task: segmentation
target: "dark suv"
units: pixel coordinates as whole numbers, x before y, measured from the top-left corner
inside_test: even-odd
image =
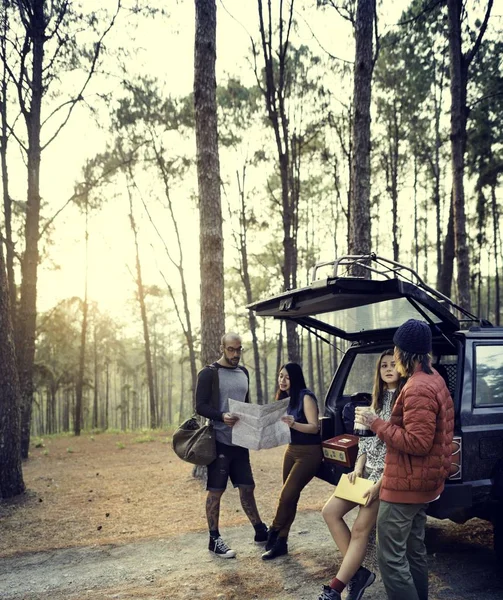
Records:
[[[392,339],[396,328],[411,317],[429,322],[433,337],[433,365],[445,379],[455,405],[455,434],[451,475],[440,498],[430,504],[429,515],[439,518],[447,518],[460,523],[474,517],[493,521],[495,546],[499,559],[503,560],[503,330],[463,310],[442,294],[426,285],[412,269],[395,262],[375,255],[365,256],[345,256],[333,262],[319,264],[313,269],[312,282],[308,287],[288,291],[248,306],[259,316],[268,316],[294,321],[330,344],[335,344],[338,337],[351,342],[336,371],[325,399],[325,416],[322,420],[322,438],[326,439],[345,432],[341,411],[354,393],[371,392],[376,361],[381,351],[393,346]],[[333,484],[337,483],[342,473],[351,470],[325,460],[319,476]],[[356,264],[365,268],[371,278],[367,279],[349,275]],[[321,279],[318,274],[329,268],[328,277]]]

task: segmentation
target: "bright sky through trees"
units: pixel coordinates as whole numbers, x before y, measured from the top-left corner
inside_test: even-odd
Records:
[[[170,16],[164,19],[129,18],[129,25],[120,18],[108,41],[111,50],[126,46],[129,52],[126,77],[133,79],[141,74],[158,78],[166,95],[181,96],[191,92],[193,81],[194,8],[193,1],[182,0],[169,5]],[[43,155],[41,174],[44,217],[50,218],[71,196],[75,182],[80,181],[85,160],[103,150],[105,144],[112,136],[107,131],[109,120],[105,105],[97,96],[102,91],[112,91],[112,102],[120,92],[121,72],[113,57],[107,57],[102,68],[109,75],[97,78],[86,101],[97,111],[93,116],[83,105],[78,107],[72,119],[56,141]],[[89,276],[89,296],[104,310],[118,314],[130,314],[128,303],[133,301],[133,243],[128,218],[128,202],[123,181],[122,186],[108,187],[101,192],[107,196],[102,209],[90,215]],[[47,310],[62,298],[83,295],[85,254],[84,241],[84,218],[75,206],[70,205],[56,218],[48,246],[43,242],[46,253],[39,272],[38,306],[40,311]],[[258,40],[258,22],[256,1],[224,0],[217,5],[217,82],[224,84],[228,75],[238,76],[245,85],[255,84],[250,46],[250,34]],[[295,42],[309,44],[314,52],[322,56],[327,52],[336,57],[351,61],[354,50],[350,26],[332,10],[328,13],[316,10],[313,2],[298,1],[296,15],[298,26],[295,32]],[[190,284],[195,292],[193,300],[194,314],[197,315],[198,265],[197,215],[195,211],[195,173],[173,189],[173,198],[181,221]],[[169,281],[174,274],[145,214],[139,211],[135,216],[139,225],[146,282],[164,286],[159,269]],[[25,168],[20,159],[11,165],[12,194],[17,198],[24,198],[26,182]],[[168,241],[171,235],[166,211],[152,207],[154,219]],[[230,181],[234,182],[235,166],[232,162],[232,153],[221,151],[222,166]],[[139,181],[144,199],[149,202],[163,193],[150,186],[148,181]],[[398,11],[379,24],[382,34],[395,22],[399,15]],[[225,264],[233,264],[232,246],[227,244],[225,250]],[[195,141],[191,138],[187,142],[188,152],[195,152]],[[226,193],[232,195],[236,191],[228,187]],[[223,195],[224,214],[227,197]],[[329,254],[319,259],[334,258]]]
[[[182,96],[191,92],[193,83],[194,6],[192,2],[185,0],[173,4],[169,18],[152,20],[139,18],[136,26],[125,31],[121,28],[124,23],[120,19],[108,42],[109,46],[127,45],[133,59],[127,63],[128,75],[132,79],[138,74],[151,75],[163,82],[165,94]],[[133,283],[130,271],[133,264],[133,246],[129,227],[127,199],[119,188],[112,197],[108,188],[106,202],[101,210],[90,217],[90,278],[89,283],[90,297],[111,313],[123,312],[125,303],[133,297]],[[81,170],[85,160],[102,149],[108,137],[107,130],[100,130],[98,124],[106,127],[108,120],[103,104],[94,95],[96,85],[87,103],[95,102],[100,114],[93,118],[86,107],[80,106],[68,126],[43,156],[42,179],[42,196],[47,205],[43,215],[49,216],[58,210],[72,194],[74,183],[81,179]],[[38,310],[47,310],[60,299],[83,294],[84,248],[84,219],[75,207],[69,205],[55,221],[47,259],[40,267]],[[255,84],[250,49],[250,34],[257,38],[258,24],[256,3],[239,0],[227,0],[217,5],[217,76],[221,82],[229,74],[239,76],[244,84]],[[328,19],[312,8],[308,10],[298,2],[299,35],[302,41],[316,44],[313,35],[329,52],[350,60],[353,51],[351,39],[347,37],[349,30],[341,19],[338,28],[335,14]],[[195,179],[186,183],[186,190],[179,192],[185,209],[183,218],[187,256],[191,272],[197,273],[198,248],[196,231],[197,223],[194,200],[188,201],[187,195],[194,192]],[[163,253],[157,246],[151,248],[150,243],[155,244],[154,235],[144,214],[136,217],[148,240],[143,246],[146,275],[159,282],[158,268],[165,269]],[[13,169],[12,185],[15,196],[21,199],[25,193],[25,170],[21,160]],[[103,69],[112,74],[100,83],[113,90],[120,78],[109,58]],[[166,216],[159,214],[161,229]],[[191,281],[196,291],[199,285],[198,281]],[[132,30],[134,38],[127,39]]]

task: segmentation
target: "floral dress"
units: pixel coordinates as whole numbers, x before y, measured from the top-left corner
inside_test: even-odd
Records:
[[[386,446],[384,442],[376,436],[370,437],[363,437],[359,439],[358,454],[357,458],[366,453],[366,462],[363,476],[375,482],[380,478],[383,472],[386,452]],[[386,421],[390,420],[393,404],[393,397],[396,390],[385,390],[383,398],[383,405],[382,410],[378,413],[380,418]]]

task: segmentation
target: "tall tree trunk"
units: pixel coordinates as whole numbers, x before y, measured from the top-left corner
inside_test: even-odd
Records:
[[[62,428],[65,433],[66,432],[70,431],[70,392],[69,388],[65,388],[63,394],[63,405]]]
[[[245,289],[246,300],[247,304],[252,303],[253,299],[251,280],[249,270],[247,232],[248,234],[248,220],[246,206],[246,195],[245,191],[246,177],[246,166],[244,164],[241,181],[238,173],[237,178],[240,200],[240,228],[238,244],[241,260],[241,266],[240,273],[242,282]],[[252,341],[255,374],[256,394],[257,404],[261,405],[264,401],[260,365],[260,357],[257,330],[257,319],[254,311],[248,311],[248,318]]]
[[[419,223],[418,218],[418,196],[417,192],[418,186],[418,171],[417,156],[418,155],[414,154],[414,167],[413,190],[413,203],[414,207],[413,211],[414,227],[414,240],[415,262],[415,267],[416,273],[419,273],[419,231],[418,227]]]
[[[431,169],[434,181],[433,188],[433,202],[435,207],[436,231],[436,238],[435,242],[436,248],[437,274],[436,283],[436,288],[440,291],[442,272],[442,239],[441,216],[441,207],[442,203],[441,192],[441,177],[440,150],[443,142],[442,141],[440,126],[440,122],[442,111],[442,88],[440,88],[440,98],[437,98],[436,91],[433,95],[434,109],[435,137],[435,142],[434,159],[431,163]],[[441,79],[443,82],[443,75]]]
[[[99,425],[98,414],[99,382],[98,360],[97,341],[96,324],[93,330],[93,338],[94,370],[94,381],[93,400],[92,423],[92,428],[97,429]]]
[[[455,252],[454,247],[454,223],[453,206],[452,193],[449,210],[448,226],[443,248],[442,271],[438,290],[446,296],[450,297],[452,286]]]
[[[47,434],[54,434],[54,424],[53,415],[54,411],[53,406],[53,397],[51,393],[51,389],[50,386],[47,386],[46,391],[46,412]]]
[[[270,2],[268,8],[268,22],[267,31],[264,19],[262,0],[258,0],[259,21],[265,74],[265,87],[259,82],[264,94],[268,118],[274,132],[281,185],[281,193],[284,259],[282,269],[284,290],[296,288],[297,270],[296,217],[298,205],[298,197],[291,185],[290,170],[290,151],[291,143],[289,127],[289,120],[286,108],[286,75],[289,40],[293,19],[294,0],[291,0],[286,22],[283,17],[283,0],[279,1],[278,50],[273,50],[273,32],[275,28],[273,24]],[[299,341],[295,321],[287,321],[286,326],[288,359],[299,363]]]
[[[371,248],[370,195],[370,128],[371,118],[370,113],[371,91],[373,67],[373,31],[375,11],[375,0],[358,0],[356,13],[355,32],[354,92],[353,99],[354,112],[353,129],[353,160],[351,172],[351,186],[349,236],[349,254],[368,254]],[[353,270],[354,275],[368,277],[368,272],[363,268]]]
[[[457,279],[458,303],[469,311],[471,306],[470,295],[470,265],[466,231],[465,203],[463,178],[464,174],[464,158],[466,146],[466,129],[468,113],[467,96],[468,71],[471,62],[477,53],[486,30],[493,3],[493,0],[488,0],[485,16],[480,26],[476,40],[471,50],[464,55],[462,51],[462,19],[464,8],[464,0],[447,0],[449,29],[450,82],[451,98],[451,154],[453,189],[455,248],[458,274]]]
[[[12,201],[9,191],[9,178],[7,160],[8,134],[7,111],[7,95],[8,85],[7,62],[7,34],[9,27],[6,1],[2,2],[2,31],[3,35],[0,37],[1,59],[4,65],[2,77],[0,104],[1,131],[0,146],[0,153],[4,212],[5,230],[6,262],[8,286],[10,298],[10,305],[12,325],[15,331],[16,325],[16,313],[17,303],[14,270],[14,245],[12,235]]]
[[[21,461],[20,416],[20,389],[16,362],[13,329],[10,314],[10,300],[2,245],[0,243],[0,320],[2,327],[2,335],[0,335],[0,498],[9,498],[21,494],[25,489],[22,472]]]
[[[470,270],[469,255],[466,232],[465,200],[464,193],[464,156],[466,144],[466,129],[467,113],[466,98],[467,76],[467,67],[462,52],[461,15],[463,0],[448,0],[450,65],[451,113],[451,162],[452,166],[455,252],[457,261],[457,289],[458,301],[463,308],[470,310]]]
[[[392,107],[393,109],[390,119],[388,135],[388,150],[389,174],[387,183],[389,188],[392,205],[392,236],[393,260],[399,262],[399,236],[398,217],[398,185],[399,153],[400,144],[398,120],[396,100],[394,98]]]
[[[167,394],[167,407],[168,413],[167,415],[168,425],[171,425],[173,422],[173,399],[174,377],[174,370],[173,357],[171,353],[167,367],[167,387],[168,385]],[[163,399],[164,397],[165,388],[166,382],[166,378],[162,376],[161,384],[163,392]],[[162,371],[164,374],[164,365]]]
[[[181,421],[183,417],[184,407],[184,396],[185,392],[184,379],[183,354],[180,359],[180,392],[179,415],[179,420]]]
[[[88,225],[88,203],[86,198],[85,211],[85,270],[84,297],[82,310],[83,314],[82,319],[78,377],[77,376],[76,389],[75,416],[74,425],[74,434],[79,437],[83,426],[83,412],[82,408],[83,402],[83,389],[85,370],[86,339],[87,337],[88,305],[88,246],[89,242]]]
[[[219,351],[221,337],[225,333],[222,219],[220,188],[220,166],[219,162],[215,64],[216,60],[216,0],[195,0],[196,18],[194,76],[194,95],[196,136],[200,226],[201,322],[201,359],[204,365],[214,361]]]
[[[274,397],[276,392],[278,375],[283,361],[282,357],[283,355],[283,322],[281,319],[280,324],[280,329],[277,342],[276,365],[274,376],[273,385],[273,390],[272,397]]]
[[[105,364],[105,412],[104,427],[106,431],[109,427],[109,414],[110,394],[109,389],[110,391],[110,377],[109,370],[110,362],[107,357]]]
[[[167,168],[165,159],[153,139],[153,149],[155,153],[157,163],[164,183],[165,195],[176,237],[178,249],[179,258],[178,262],[173,260],[161,234],[157,228],[147,208],[147,213],[163,244],[164,244],[167,255],[179,273],[182,294],[184,321],[181,315],[176,297],[171,285],[166,281],[170,295],[174,304],[176,313],[187,342],[191,375],[192,391],[195,391],[197,376],[197,370],[195,346],[191,314],[189,304],[189,297],[186,280],[184,265],[184,255],[179,226],[175,214],[171,198],[169,169]]]
[[[319,338],[316,338],[315,349],[316,347],[316,353],[317,375],[317,395],[321,397],[323,390],[323,378],[322,357],[321,342]]]
[[[268,360],[269,356],[267,340],[266,328],[266,324],[264,319],[262,349],[263,373],[263,380],[262,378],[264,384],[265,400],[267,404],[269,399],[268,382]]]
[[[18,10],[23,29],[24,43],[20,51],[21,70],[15,84],[17,88],[20,110],[26,123],[27,133],[26,161],[27,165],[27,197],[25,227],[25,246],[22,260],[19,310],[16,316],[16,346],[22,405],[21,424],[21,445],[23,458],[28,456],[33,390],[33,372],[35,351],[37,290],[37,272],[39,260],[40,184],[41,148],[41,115],[42,99],[49,86],[49,82],[59,76],[53,69],[55,65],[60,66],[60,59],[68,50],[64,47],[73,36],[61,25],[68,20],[70,2],[46,2],[42,0],[12,0],[11,4]],[[54,140],[68,121],[76,104],[83,98],[85,90],[94,73],[99,55],[104,46],[103,40],[112,27],[120,7],[119,1],[117,11],[99,39],[94,45],[94,51],[89,58],[89,68],[82,86],[72,101],[63,104],[59,108],[69,106],[66,115],[55,128],[55,132],[45,144],[44,148]],[[50,40],[55,42],[52,46],[55,50],[47,65],[44,65],[45,42]],[[49,117],[61,114],[58,108]],[[52,31],[48,34],[48,24],[52,21]],[[31,68],[30,74],[27,65]]]
[[[85,206],[86,216],[85,249],[84,295],[84,301],[82,305],[82,326],[80,334],[79,371],[77,377],[77,382],[75,386],[75,420],[73,426],[73,433],[78,436],[83,426],[82,413],[82,396],[84,388],[84,377],[86,365],[86,350],[87,328],[87,318],[89,310],[88,288],[89,270],[89,205],[87,197]]]
[[[495,263],[494,267],[495,273],[495,303],[494,305],[495,317],[494,321],[496,326],[500,326],[501,312],[499,264],[499,257],[501,257],[501,246],[499,242],[500,233],[499,228],[499,222],[500,218],[496,196],[496,183],[491,184],[491,202],[493,226],[493,243],[495,259]]]
[[[157,425],[155,390],[153,373],[151,349],[149,328],[145,300],[145,292],[142,277],[142,272],[140,258],[138,236],[133,211],[132,191],[128,187],[130,210],[130,225],[134,236],[135,252],[136,277],[137,291],[143,328],[143,333],[145,349],[145,355],[147,382],[149,397],[150,419],[150,428],[155,429]]]
[[[308,331],[307,339],[307,343],[308,365],[308,378],[310,389],[314,390],[315,383],[314,374],[314,366],[312,342],[312,334]]]
[[[27,175],[28,179],[25,230],[25,249],[22,261],[19,314],[16,320],[17,329],[16,336],[17,340],[16,344],[22,408],[21,419],[21,450],[23,458],[28,458],[31,416],[33,396],[33,371],[35,351],[37,288],[37,271],[39,259],[38,243],[39,239],[40,203],[40,175],[41,153],[40,135],[41,125],[41,105],[43,93],[43,72],[44,44],[46,40],[45,29],[44,2],[33,2],[30,13],[30,35],[32,47],[31,98],[29,110],[25,110],[24,114],[28,136],[27,163]]]
[[[153,329],[153,360],[152,358],[153,376],[154,393],[155,403],[155,413],[157,416],[157,427],[162,427],[162,416],[160,408],[159,395],[158,372],[158,350],[157,339],[156,318],[154,318]]]

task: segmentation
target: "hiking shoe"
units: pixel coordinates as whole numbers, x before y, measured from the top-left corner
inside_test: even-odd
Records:
[[[361,599],[366,588],[370,586],[375,581],[376,575],[364,567],[360,567],[353,577],[348,583],[346,600],[359,600]]]
[[[327,585],[324,585],[322,591],[322,592],[318,598],[318,600],[341,600],[341,594]]]
[[[255,531],[254,542],[258,544],[266,543],[268,539],[268,529],[266,524],[264,523],[260,523],[255,529]]]
[[[215,538],[210,537],[208,549],[217,556],[223,558],[233,558],[236,556],[236,552],[228,547],[221,537]]]

